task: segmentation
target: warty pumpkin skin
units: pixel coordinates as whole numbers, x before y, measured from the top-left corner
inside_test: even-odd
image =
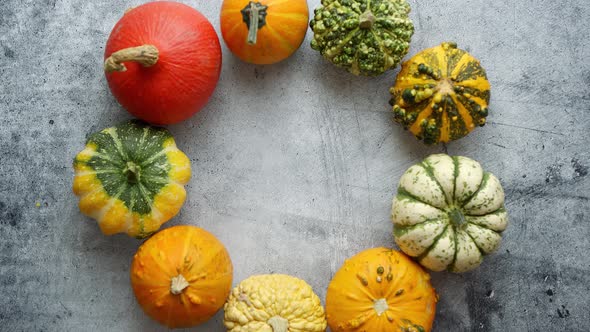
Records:
[[[498,179],[492,174],[484,171],[479,163],[466,157],[436,154],[409,168],[401,178],[397,194],[393,200],[392,213],[395,241],[402,251],[415,258],[420,264],[433,271],[449,270],[457,273],[469,271],[480,265],[484,256],[497,250],[501,241],[501,232],[507,228],[508,216],[504,204],[504,192]]]
[[[291,276],[280,274],[260,275],[252,276],[244,280],[233,289],[225,306],[224,324],[229,332],[322,332],[326,330],[326,321],[324,311],[319,298],[305,281]]]
[[[198,227],[184,225],[173,227],[160,231],[146,241],[138,250],[134,257],[131,269],[131,281],[134,293],[138,302],[144,311],[153,319],[171,328],[191,327],[199,324],[211,318],[223,305],[231,289],[233,274],[233,268],[229,254],[221,242],[211,234]]]
[[[190,161],[184,153],[178,149],[172,136],[168,130],[151,126],[138,121],[129,121],[93,134],[88,138],[85,149],[78,154],[73,163],[75,174],[73,184],[73,192],[80,197],[79,206],[82,213],[97,220],[102,232],[106,235],[125,233],[132,237],[143,238],[158,230],[160,226],[176,215],[185,201],[186,193],[184,186],[189,180],[191,175]]]
[[[344,265],[337,271],[328,287],[326,298],[326,308],[328,324],[332,332],[386,332],[393,331],[426,332],[431,330],[436,310],[437,295],[431,285],[429,275],[417,264],[400,252],[386,248],[372,248],[364,251],[345,261]]]
[[[477,126],[484,126],[489,111],[488,106],[490,98],[490,85],[485,72],[479,61],[467,52],[457,48],[456,43],[446,42],[439,46],[422,51],[403,64],[394,86],[390,90],[393,97],[390,102],[393,106],[394,120],[401,124],[419,139],[423,140],[428,145],[443,142],[447,142],[461,138],[468,134]]]
[[[306,0],[259,0],[255,1],[245,0],[224,0],[222,5],[220,23],[223,38],[231,51],[243,61],[256,64],[273,64],[288,58],[299,48],[303,41],[308,27],[309,14]]]
[[[310,23],[314,36],[311,42],[311,47],[320,52],[322,56],[335,65],[344,68],[355,75],[376,76],[396,67],[409,50],[409,43],[414,31],[413,23],[409,17],[410,7],[406,0],[322,0],[322,5],[315,9],[313,18]]]

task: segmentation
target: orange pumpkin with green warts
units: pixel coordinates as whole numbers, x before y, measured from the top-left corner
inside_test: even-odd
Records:
[[[303,41],[308,28],[309,13],[306,0],[225,0],[222,5],[221,16],[221,29],[223,38],[229,49],[243,61],[255,64],[273,64],[288,58],[299,48]]]
[[[222,243],[211,234],[200,228],[186,225],[172,227],[156,233],[141,246],[134,257],[131,269],[131,281],[134,293],[140,305],[149,316],[160,323],[171,328],[190,327],[201,323],[212,317],[224,304],[230,292],[233,274],[233,267],[228,253]]]
[[[485,72],[479,61],[466,51],[457,48],[456,43],[446,42],[439,46],[422,51],[403,64],[395,84],[390,90],[393,96],[390,103],[393,107],[395,121],[401,124],[419,139],[423,139],[425,144],[433,144],[441,142],[447,142],[461,138],[468,134],[477,126],[485,126],[490,96],[490,85]]]
[[[336,273],[329,285],[326,297],[326,309],[328,325],[333,332],[381,332],[392,331],[427,332],[431,330],[436,310],[437,295],[431,285],[429,275],[417,264],[405,255],[395,250],[384,248],[372,248],[364,251],[345,261],[344,265]]]

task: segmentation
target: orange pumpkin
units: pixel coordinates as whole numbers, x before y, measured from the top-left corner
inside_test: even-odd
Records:
[[[172,328],[195,326],[209,319],[223,306],[229,294],[232,285],[233,267],[228,253],[223,245],[211,234],[200,228],[192,226],[175,226],[156,233],[141,246],[134,257],[131,270],[131,282],[136,297],[143,310],[152,318],[160,323]]]
[[[242,0],[225,0],[222,5],[221,16],[221,29],[223,37],[229,49],[243,61],[256,64],[272,64],[288,58],[300,47],[307,31],[309,18],[307,0],[260,0],[256,1]]]
[[[328,325],[333,332],[351,331],[362,332],[402,331],[413,332],[423,332],[430,331],[434,320],[437,297],[435,292],[430,283],[430,276],[417,264],[400,252],[385,248],[374,248],[362,252],[347,260],[331,281],[327,290],[326,303],[326,309]]]

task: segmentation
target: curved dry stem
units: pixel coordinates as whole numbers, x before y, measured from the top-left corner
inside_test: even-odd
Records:
[[[159,51],[154,45],[143,45],[141,46],[128,48],[120,50],[114,53],[108,58],[106,60],[104,64],[104,69],[106,73],[119,72],[123,72],[127,70],[126,66],[122,63],[131,61],[139,63],[145,67],[150,67],[156,64],[159,58]]]

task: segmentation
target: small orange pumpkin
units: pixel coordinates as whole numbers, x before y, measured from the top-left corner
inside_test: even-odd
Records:
[[[131,269],[131,282],[136,297],[143,310],[152,318],[160,323],[172,328],[195,326],[211,318],[224,304],[231,290],[233,271],[233,267],[228,253],[223,245],[211,234],[200,228],[192,226],[175,226],[159,232],[143,243],[134,257]]]
[[[256,64],[272,64],[284,60],[293,54],[301,45],[307,32],[309,17],[307,0],[224,0],[221,12],[221,29],[223,37],[229,49],[243,61]]]
[[[430,276],[417,264],[400,252],[385,248],[375,248],[366,250],[347,260],[334,277],[328,287],[326,299],[326,309],[328,325],[335,332],[353,331],[358,332],[379,332],[392,331],[425,332],[430,331],[434,320],[437,297],[435,292],[430,283]]]

